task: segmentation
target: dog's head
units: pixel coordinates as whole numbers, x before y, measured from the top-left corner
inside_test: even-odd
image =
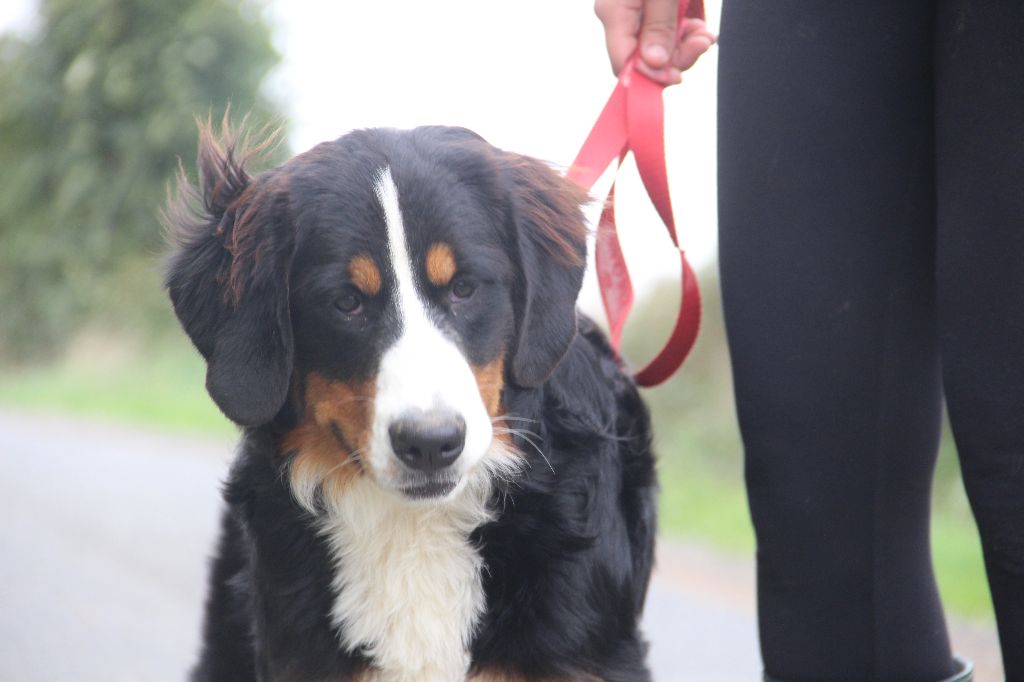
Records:
[[[467,130],[435,127],[410,131],[362,130],[321,145],[253,178],[245,170],[245,155],[229,134],[217,141],[207,126],[200,135],[198,191],[186,185],[167,215],[178,244],[166,281],[178,318],[208,364],[207,389],[224,414],[242,426],[280,425],[282,450],[291,456],[291,481],[298,499],[309,506],[319,485],[344,486],[355,477],[368,477],[379,486],[412,498],[444,499],[454,494],[469,475],[511,456],[501,445],[502,394],[507,381],[528,389],[544,383],[575,336],[575,302],[584,269],[586,232],[580,208],[586,194],[538,161],[498,150]]]

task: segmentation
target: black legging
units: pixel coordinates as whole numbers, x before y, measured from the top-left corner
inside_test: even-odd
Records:
[[[757,541],[760,635],[765,668],[774,677],[797,680],[938,680],[953,673],[949,643],[930,561],[929,532],[930,493],[944,388],[967,490],[979,528],[997,615],[1007,680],[1024,680],[1024,3],[1019,0],[762,0],[725,0],[720,42],[719,125],[721,279],[739,415],[746,452],[746,476]]]

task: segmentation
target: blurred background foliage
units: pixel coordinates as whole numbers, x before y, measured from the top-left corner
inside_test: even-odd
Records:
[[[0,322],[0,358],[10,361],[53,359],[85,325],[126,325],[145,330],[169,321],[155,261],[163,245],[158,214],[179,157],[191,167],[196,145],[195,115],[221,117],[227,103],[263,122],[280,118],[273,104],[260,93],[260,83],[279,59],[256,3],[228,0],[42,0],[36,29],[26,36],[6,35],[0,38],[0,164],[5,173],[0,188],[0,296],[4,304]]]
[[[203,364],[174,321],[160,284],[163,238],[158,215],[180,159],[190,171],[195,152],[195,115],[220,118],[228,101],[236,112],[249,112],[256,125],[283,121],[275,104],[264,95],[260,85],[278,59],[257,1],[239,0],[43,0],[37,29],[26,36],[0,36],[0,231],[0,404],[32,409],[54,410],[227,437],[234,431],[205,394]],[[734,417],[730,373],[714,266],[700,274],[706,315],[696,350],[681,371],[664,385],[644,392],[654,416],[662,486],[662,530],[750,556],[754,545],[742,483],[742,448]],[[974,524],[962,491],[955,453],[947,433],[939,460],[936,483],[933,548],[942,591],[949,607],[965,615],[992,616]],[[639,364],[653,355],[668,335],[679,293],[676,283],[667,283],[641,300],[625,332],[624,355]]]

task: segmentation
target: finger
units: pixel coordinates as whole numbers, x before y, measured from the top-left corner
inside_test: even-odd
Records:
[[[660,69],[652,69],[641,60],[636,62],[636,69],[652,80],[665,85],[672,85],[679,84],[682,80],[681,71],[673,66],[669,65]]]
[[[675,48],[672,59],[672,65],[681,70],[685,70],[691,67],[701,55],[709,49],[717,40],[716,36],[707,29],[705,22],[699,19],[687,19],[684,25],[680,41]]]
[[[677,46],[672,59],[672,65],[676,68],[682,71],[686,70],[693,66],[697,59],[709,49],[715,42],[713,36],[701,34],[697,34],[687,38]]]
[[[617,76],[632,54],[636,51],[638,43],[635,33],[631,34],[614,34],[611,32],[606,32],[606,43],[607,49],[612,66],[613,71]]]
[[[640,34],[641,58],[651,69],[659,69],[669,65],[676,41],[678,0],[644,0],[643,16]]]
[[[595,5],[595,12],[605,28],[606,45],[613,71],[617,75],[638,47],[638,34],[640,30],[642,9],[642,0],[633,0],[629,2],[618,0],[596,0]]]
[[[688,34],[700,32],[704,31],[708,31],[705,20],[694,17],[688,17],[684,19],[680,38],[685,38]]]

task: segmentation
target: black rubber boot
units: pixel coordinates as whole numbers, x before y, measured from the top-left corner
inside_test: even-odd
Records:
[[[956,667],[956,671],[953,676],[944,679],[937,682],[972,682],[973,678],[974,666],[972,662],[959,656],[954,656],[954,662]],[[765,673],[763,677],[763,682],[785,682],[772,677]]]

